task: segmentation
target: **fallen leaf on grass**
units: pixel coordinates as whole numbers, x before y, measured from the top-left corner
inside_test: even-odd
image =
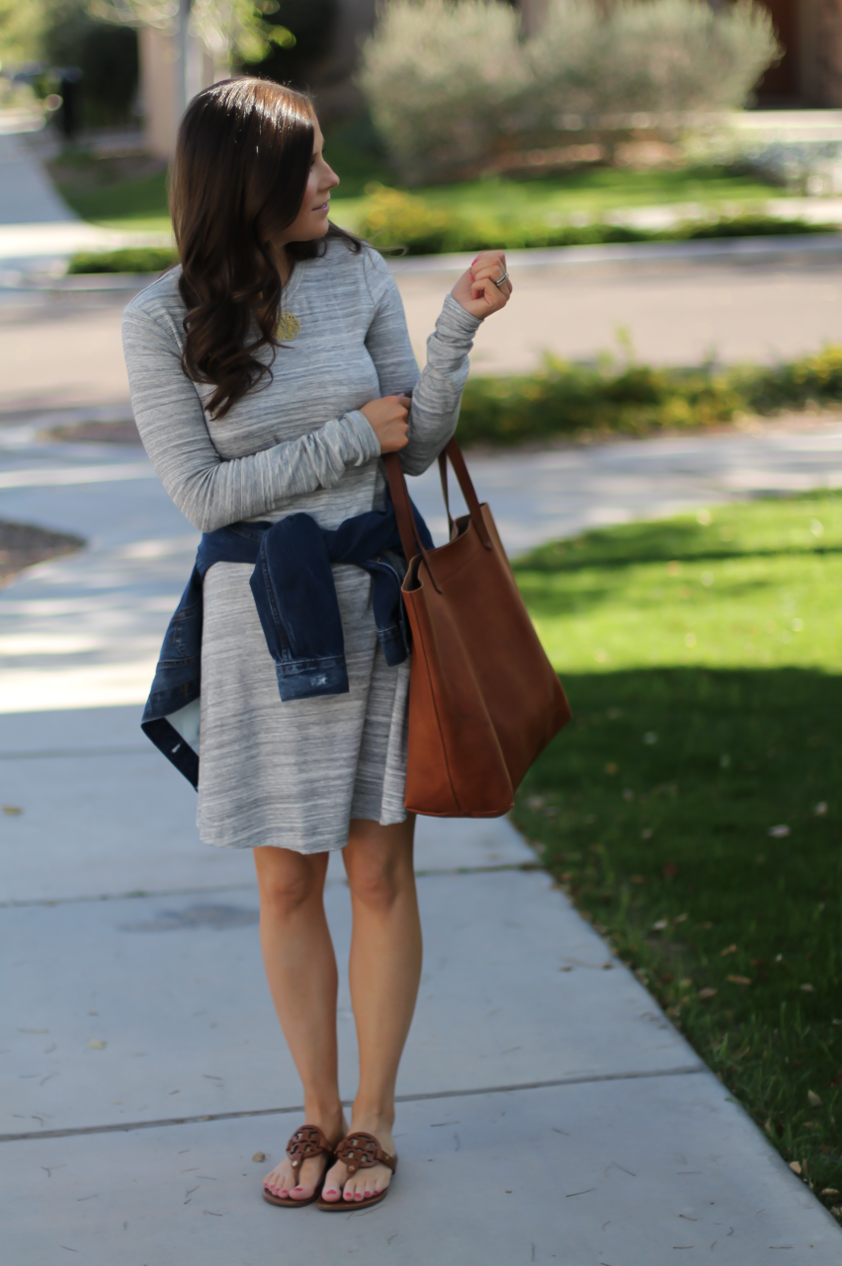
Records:
[[[751,985],[751,979],[743,976],[735,975],[728,975],[727,978],[729,982],[740,985]]]
[[[813,1091],[808,1089],[807,1096],[809,1105],[812,1107],[817,1107],[822,1106],[822,1100],[818,1094]]]
[[[667,862],[662,869],[662,873],[665,878],[674,878],[678,873],[678,865],[674,862]]]
[[[798,1175],[802,1175],[802,1167],[799,1161],[794,1161],[790,1162],[789,1166],[794,1173]]]
[[[828,806],[826,802],[818,802],[814,808],[813,813],[817,816],[823,816],[827,814],[828,810]]]
[[[618,770],[618,765],[613,762],[608,762],[605,766],[605,770],[606,774],[612,776],[617,774]]]
[[[668,925],[668,919],[661,919],[657,921],[652,925],[652,931],[661,931],[666,929]]]
[[[769,829],[768,834],[770,837],[781,838],[789,836],[791,832],[790,827],[784,824],[779,824]]]
[[[725,948],[720,952],[720,956],[724,956],[723,957],[736,952],[737,948],[736,944],[732,944]]]
[[[717,991],[715,988],[705,987],[698,992],[697,997],[700,999],[705,999],[713,997]]]
[[[834,1188],[829,1187],[822,1190],[820,1195],[834,1198],[840,1195],[838,1190]]]
[[[814,986],[810,983],[806,983],[799,986],[800,990],[806,992],[815,992]]]

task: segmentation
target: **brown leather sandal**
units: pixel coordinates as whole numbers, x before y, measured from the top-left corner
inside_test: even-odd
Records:
[[[385,1164],[394,1174],[397,1165],[398,1155],[389,1155],[382,1150],[378,1141],[373,1135],[361,1131],[347,1135],[335,1148],[335,1158],[348,1166],[348,1179],[360,1169],[372,1167],[379,1163]],[[337,1201],[326,1201],[321,1191],[318,1197],[318,1207],[323,1210],[332,1211],[339,1210],[343,1211],[356,1210],[369,1207],[383,1200],[390,1190],[391,1184],[380,1192],[360,1200],[346,1201],[341,1193]]]
[[[304,1199],[277,1196],[264,1185],[262,1190],[263,1198],[269,1203],[284,1207],[304,1207],[316,1201],[319,1197],[325,1176],[332,1164],[334,1153],[334,1149],[319,1127],[305,1124],[292,1135],[286,1147],[286,1154],[289,1158],[294,1169],[298,1168],[305,1159],[324,1153],[327,1159],[323,1173],[311,1197]]]

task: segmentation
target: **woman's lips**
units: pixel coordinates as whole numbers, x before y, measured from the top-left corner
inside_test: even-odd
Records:
[[[330,201],[329,199],[312,209],[316,212],[328,211],[330,206]]]

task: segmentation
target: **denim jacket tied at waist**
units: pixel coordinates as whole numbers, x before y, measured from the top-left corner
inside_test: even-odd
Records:
[[[203,534],[191,577],[168,627],[141,723],[143,731],[193,785],[198,787],[199,747],[198,727],[203,613],[203,580],[208,569],[217,561],[254,564],[250,585],[268,649],[274,661],[280,696],[285,701],[345,693],[349,690],[342,626],[331,564],[352,564],[366,570],[373,579],[372,601],[374,621],[387,664],[395,665],[406,659],[410,647],[400,591],[403,575],[386,555],[403,556],[392,501],[382,510],[372,510],[346,520],[336,529],[322,529],[310,515],[299,513],[275,522],[241,522]],[[418,535],[426,548],[432,548],[432,538],[419,512],[413,507]]]

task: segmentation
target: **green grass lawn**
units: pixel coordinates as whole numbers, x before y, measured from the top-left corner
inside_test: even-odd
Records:
[[[842,838],[840,827],[842,676],[842,495],[827,493],[720,507],[691,516],[600,531],[547,546],[516,562],[517,579],[548,651],[569,693],[575,719],[535,764],[518,795],[514,818],[578,907],[652,991],[696,1049],[828,1206],[842,1211]]]
[[[713,208],[750,209],[787,191],[750,177],[735,175],[717,167],[690,167],[674,170],[639,171],[616,168],[586,167],[565,174],[517,179],[488,179],[412,190],[431,205],[468,217],[495,218],[502,224],[545,219],[562,221],[573,214],[595,219],[609,211],[647,205],[694,202]],[[97,157],[82,153],[59,158],[52,165],[52,174],[64,199],[82,218],[107,227],[126,230],[169,231],[165,171],[153,170],[134,176],[130,160]],[[396,183],[378,152],[348,143],[339,132],[333,144],[329,135],[324,152],[342,181],[333,198],[333,218],[337,224],[353,229],[365,203],[365,187],[375,180],[390,185]]]
[[[97,157],[85,152],[61,155],[49,165],[50,172],[64,200],[82,219],[117,230],[169,232],[171,227],[167,204],[166,171],[162,164],[139,156],[121,159]]]

